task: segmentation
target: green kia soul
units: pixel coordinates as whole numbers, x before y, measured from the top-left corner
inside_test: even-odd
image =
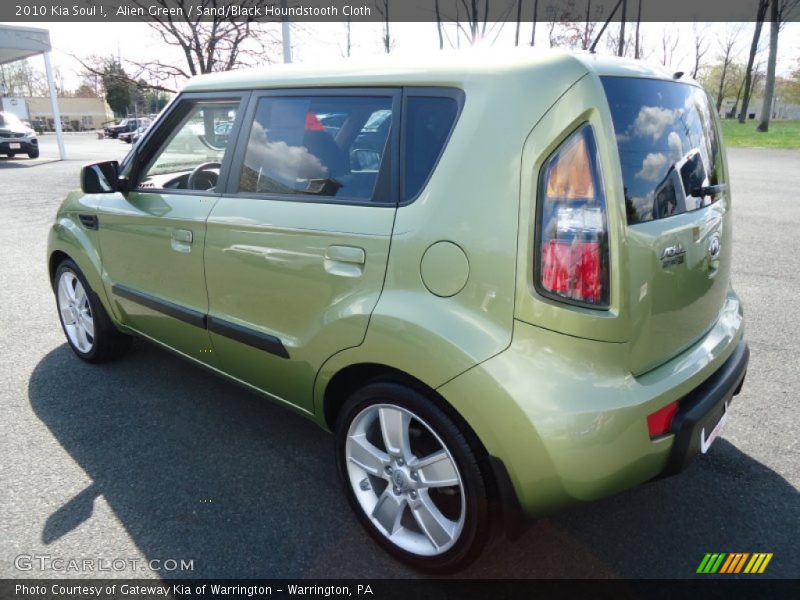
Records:
[[[748,361],[740,302],[731,287],[732,208],[724,150],[714,109],[698,84],[640,63],[591,55],[483,52],[408,64],[389,62],[333,70],[294,66],[202,76],[191,80],[121,164],[105,161],[82,168],[81,191],[67,196],[49,236],[48,261],[61,322],[71,348],[84,361],[100,362],[121,356],[134,336],[145,338],[305,415],[335,434],[336,460],[347,497],[364,527],[387,552],[419,569],[440,573],[463,568],[478,555],[492,530],[517,534],[525,520],[680,471],[698,453],[705,453],[724,425],[731,400],[741,389]]]

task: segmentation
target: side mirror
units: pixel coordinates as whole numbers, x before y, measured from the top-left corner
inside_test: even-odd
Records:
[[[80,178],[82,191],[87,194],[108,193],[112,193],[120,190],[119,181],[119,165],[118,161],[104,161],[86,165],[82,168]]]

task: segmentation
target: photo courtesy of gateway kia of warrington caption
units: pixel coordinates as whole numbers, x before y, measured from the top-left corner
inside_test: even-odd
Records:
[[[18,584],[14,586],[16,597],[35,596],[78,596],[95,597],[120,595],[124,596],[151,597],[162,597],[166,598],[195,595],[202,596],[209,593],[215,596],[256,597],[286,593],[290,595],[327,597],[374,596],[374,591],[369,584],[347,585],[305,585],[289,584],[279,587],[268,585],[235,585],[203,584],[172,584],[168,585],[144,584],[75,585],[67,584],[32,585]]]

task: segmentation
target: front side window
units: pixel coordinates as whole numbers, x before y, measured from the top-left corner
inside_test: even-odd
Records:
[[[224,101],[226,102],[189,103],[183,110],[185,115],[170,137],[161,145],[139,177],[139,188],[211,190],[215,189],[220,167],[229,144],[229,137],[239,104],[239,102]]]
[[[709,188],[724,184],[721,149],[712,107],[705,92],[699,87],[681,82],[618,77],[603,77],[602,79],[611,112],[621,164],[627,214],[629,224],[645,222],[699,209],[712,203],[720,197],[718,192],[708,193]]]
[[[382,165],[387,162],[392,116],[392,98],[365,96],[279,96],[261,98],[257,105],[239,181],[239,192],[291,195],[307,195],[366,201],[373,199]],[[389,202],[392,198],[374,197],[376,202]]]

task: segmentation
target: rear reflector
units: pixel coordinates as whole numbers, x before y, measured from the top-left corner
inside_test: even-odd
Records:
[[[678,408],[678,402],[675,401],[648,416],[647,420],[649,435],[651,439],[664,435],[670,431],[672,420]]]

